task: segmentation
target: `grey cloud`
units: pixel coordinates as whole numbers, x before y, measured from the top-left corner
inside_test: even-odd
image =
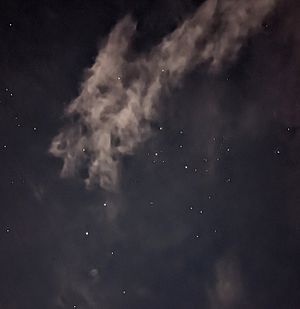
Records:
[[[219,308],[234,308],[238,305],[242,298],[244,293],[243,288],[241,276],[238,268],[238,264],[233,257],[226,256],[217,261],[215,268],[215,284],[213,288],[209,290],[210,306],[212,309]]]
[[[208,0],[189,18],[172,33],[164,38],[161,43],[153,48],[150,53],[137,56],[129,61],[130,45],[135,29],[135,24],[128,16],[119,22],[109,35],[106,44],[101,48],[93,66],[88,71],[88,76],[83,82],[80,94],[69,106],[66,111],[67,116],[74,118],[53,140],[50,149],[52,154],[63,159],[64,163],[61,175],[66,176],[72,175],[82,167],[87,167],[88,173],[86,180],[87,187],[98,183],[103,189],[114,190],[118,187],[120,160],[124,155],[130,155],[134,153],[135,149],[151,135],[150,122],[157,120],[161,93],[179,84],[187,72],[191,71],[197,65],[207,63],[211,71],[217,72],[225,62],[234,60],[243,42],[249,34],[259,28],[264,18],[275,5],[276,0],[226,0],[222,1]]]

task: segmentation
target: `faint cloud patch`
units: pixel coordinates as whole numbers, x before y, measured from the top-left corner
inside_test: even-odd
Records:
[[[225,256],[216,262],[215,269],[215,278],[214,287],[210,288],[208,292],[210,303],[210,309],[216,309],[237,308],[244,295],[244,290],[240,271],[238,263],[234,257],[230,256]]]

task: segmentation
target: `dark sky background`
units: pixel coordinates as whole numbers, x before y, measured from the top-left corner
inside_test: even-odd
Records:
[[[92,65],[101,43],[119,19],[130,12],[138,22],[134,43],[136,53],[146,52],[194,11],[204,1],[180,0],[40,1],[2,0],[0,6],[0,192],[1,196],[0,237],[0,309],[101,308],[107,309],[200,308],[259,308],[300,309],[300,195],[299,191],[300,157],[299,131],[300,117],[300,6],[297,0],[281,1],[264,22],[259,31],[245,42],[235,61],[214,74],[199,66],[187,75],[181,84],[162,99],[159,119],[153,126],[154,133],[148,141],[141,145],[133,156],[123,158],[120,191],[110,194],[99,188],[87,190],[80,176],[63,180],[59,175],[63,162],[47,153],[52,139],[65,123],[63,112],[68,103],[77,96],[85,69]]]

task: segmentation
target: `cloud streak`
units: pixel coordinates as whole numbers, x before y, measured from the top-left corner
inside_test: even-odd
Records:
[[[118,185],[120,162],[123,156],[133,154],[136,148],[151,135],[150,122],[157,120],[161,93],[179,84],[186,74],[198,65],[206,63],[211,71],[218,71],[225,62],[234,60],[245,39],[261,26],[262,21],[275,5],[276,0],[222,0],[207,0],[195,13],[192,17],[188,18],[172,33],[168,35],[156,46],[149,53],[130,57],[130,46],[136,25],[130,17],[126,17],[117,24],[109,35],[106,43],[100,50],[93,65],[88,71],[88,75],[84,81],[79,96],[71,102],[65,114],[72,119],[53,140],[50,149],[50,153],[63,159],[64,163],[61,174],[63,177],[72,175],[82,168],[87,168],[88,173],[85,181],[87,186],[98,185],[107,190],[115,190]]]

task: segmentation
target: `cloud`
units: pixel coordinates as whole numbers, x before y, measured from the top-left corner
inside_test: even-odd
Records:
[[[211,309],[218,308],[236,308],[242,298],[243,294],[243,289],[241,277],[237,264],[238,264],[235,259],[227,257],[223,257],[216,263],[215,270],[215,284],[213,288],[209,290],[210,306]]]
[[[63,177],[72,175],[82,168],[87,168],[88,174],[85,181],[88,186],[98,184],[103,188],[109,190],[115,190],[118,185],[120,161],[123,156],[133,154],[136,148],[151,135],[150,123],[158,118],[161,93],[169,90],[180,83],[186,74],[198,65],[206,63],[211,71],[217,72],[225,62],[233,61],[247,36],[259,28],[265,16],[272,10],[276,0],[225,0],[221,1],[213,0],[208,0],[197,10],[193,16],[187,19],[172,33],[168,35],[148,53],[135,56],[130,55],[132,38],[135,32],[135,24],[130,17],[126,17],[118,23],[109,35],[106,44],[101,48],[93,66],[88,71],[88,76],[83,82],[80,94],[67,108],[66,114],[71,120],[52,141],[50,151],[54,156],[62,158],[64,162],[61,174]]]

